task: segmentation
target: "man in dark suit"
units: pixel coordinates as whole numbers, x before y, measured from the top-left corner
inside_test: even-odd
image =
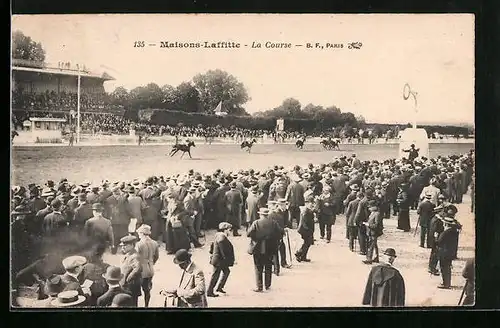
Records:
[[[351,252],[354,252],[355,240],[358,236],[358,227],[355,220],[355,216],[360,202],[363,197],[364,197],[363,193],[358,191],[355,199],[354,199],[348,203],[345,215],[346,215],[346,222],[348,234],[349,242],[349,248]]]
[[[277,222],[280,227],[284,232],[288,225],[288,213],[286,210],[286,201],[284,198],[280,198],[276,203],[274,210],[270,210],[269,216],[273,221]],[[273,261],[274,273],[279,277],[280,269],[280,265],[284,268],[290,268],[286,261],[286,250],[284,240],[284,234],[278,241],[278,247],[273,257]],[[271,202],[269,200],[268,204]]]
[[[214,268],[207,291],[207,297],[218,297],[218,294],[214,294],[214,289],[218,283],[216,291],[220,293],[225,293],[224,288],[230,273],[230,267],[234,265],[235,260],[234,251],[234,247],[228,237],[232,229],[232,224],[225,222],[220,222],[218,231],[215,236],[215,239],[210,248],[210,263]],[[222,272],[222,277],[219,283],[219,278]]]
[[[456,224],[454,218],[454,217],[457,212],[457,208],[453,205],[449,205],[445,210],[445,216],[443,219],[444,227],[444,231],[440,235],[436,241],[438,249],[438,254],[441,273],[443,282],[438,288],[443,289],[451,289],[451,267],[454,256],[454,249],[453,249],[456,237],[458,231],[452,227]]]
[[[464,299],[462,305],[474,305],[475,301],[475,260],[476,259],[472,258],[467,260],[464,268],[462,272],[462,276],[466,279],[466,284],[464,287],[465,298]]]
[[[425,243],[427,248],[431,248],[428,237],[429,235],[428,230],[431,220],[434,215],[434,209],[435,207],[431,200],[433,196],[429,191],[425,196],[424,200],[418,205],[417,212],[419,216],[420,232],[420,247],[423,248]]]
[[[86,221],[91,218],[93,217],[93,212],[92,207],[87,201],[87,195],[84,193],[80,193],[78,197],[79,204],[77,208],[75,209],[73,218],[73,222],[72,222],[75,228],[75,231],[81,232],[82,231]]]
[[[368,207],[368,203],[373,197],[373,189],[369,188],[365,190],[364,197],[360,202],[357,209],[355,216],[355,221],[358,227],[358,238],[360,249],[359,255],[366,255],[367,251],[367,240],[366,227],[362,222],[367,222],[370,212]]]
[[[264,274],[264,286],[267,290],[271,288],[272,270],[272,257],[277,250],[279,238],[283,235],[283,229],[274,221],[269,216],[269,209],[265,208],[261,208],[259,211],[260,218],[252,223],[247,233],[247,235],[251,240],[249,252],[253,256],[254,262],[257,288],[253,291],[258,292],[263,292],[263,272]]]
[[[290,223],[292,227],[294,221],[297,226],[300,218],[300,206],[304,206],[304,193],[305,191],[303,187],[299,182],[302,179],[295,173],[292,177],[292,182],[288,185],[285,197],[289,205],[288,207]]]
[[[123,276],[119,267],[109,266],[106,271],[106,272],[103,276],[105,279],[108,286],[108,290],[102,295],[97,299],[97,307],[107,307],[111,306],[113,299],[116,295],[124,293],[127,294],[129,292],[122,288],[119,283]]]
[[[129,211],[128,201],[126,195],[123,194],[118,186],[115,186],[112,190],[113,194],[109,197],[108,197],[106,202],[111,210],[111,221],[113,229],[115,243],[116,243],[123,237],[128,235],[128,226],[130,222],[131,214]],[[116,247],[119,245],[113,245]]]
[[[227,211],[226,221],[232,225],[233,232],[233,236],[239,236],[238,230],[240,226],[241,220],[241,208],[243,204],[243,197],[241,193],[237,188],[236,180],[230,183],[230,190],[226,192],[225,197],[225,203]]]
[[[307,258],[307,254],[310,247],[313,243],[314,235],[314,213],[315,203],[313,195],[305,198],[305,205],[302,209],[300,215],[300,220],[299,225],[297,231],[301,236],[303,240],[302,246],[299,249],[295,254],[297,262],[310,262],[310,259]]]
[[[101,191],[97,194],[99,195],[97,200],[95,201],[100,203],[104,206],[103,215],[103,216],[107,218],[111,218],[111,209],[108,204],[107,200],[112,194],[111,190],[108,189],[109,185],[107,181],[102,182]]]
[[[438,260],[438,250],[436,242],[439,236],[444,230],[443,222],[440,214],[434,212],[434,216],[430,219],[429,230],[427,240],[428,245],[431,249],[431,252],[429,258],[428,272],[434,275],[439,275],[437,268]]]

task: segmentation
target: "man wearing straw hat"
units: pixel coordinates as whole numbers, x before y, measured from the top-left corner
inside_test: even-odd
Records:
[[[82,306],[86,299],[85,296],[79,295],[77,291],[71,290],[69,291],[64,291],[58,294],[56,299],[54,299],[51,303],[52,306],[57,307],[73,307]]]
[[[439,236],[436,242],[438,251],[439,264],[443,282],[438,288],[443,289],[451,289],[451,267],[454,256],[454,247],[458,233],[457,229],[455,228],[456,224],[454,217],[457,212],[457,208],[453,205],[448,205],[445,211],[445,215],[442,219],[444,226],[444,231]]]
[[[272,270],[272,257],[278,249],[278,241],[282,236],[284,232],[277,222],[268,217],[270,212],[268,208],[261,208],[259,211],[260,218],[256,221],[254,221],[248,230],[247,235],[251,240],[250,245],[248,250],[249,254],[253,255],[257,288],[252,291],[262,292],[264,286],[267,290],[271,288]],[[262,276],[264,273],[264,282]]]
[[[154,274],[154,266],[159,258],[159,247],[158,243],[151,238],[151,226],[143,224],[136,231],[139,237],[139,241],[136,245],[136,249],[138,253],[142,268],[142,281],[141,286],[144,293],[144,297],[145,307],[148,307],[151,296],[152,282]]]

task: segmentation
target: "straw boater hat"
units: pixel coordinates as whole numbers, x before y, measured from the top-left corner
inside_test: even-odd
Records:
[[[79,296],[78,291],[72,290],[68,291],[65,291],[58,294],[56,299],[54,299],[51,303],[52,306],[61,307],[68,307],[76,305],[83,303],[86,299],[85,296],[80,295]]]

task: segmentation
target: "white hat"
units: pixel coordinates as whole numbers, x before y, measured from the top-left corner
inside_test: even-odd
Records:
[[[63,267],[67,270],[69,270],[85,264],[87,261],[85,257],[81,256],[71,256],[66,258],[62,260]]]

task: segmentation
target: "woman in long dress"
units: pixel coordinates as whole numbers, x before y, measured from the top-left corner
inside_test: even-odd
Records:
[[[400,191],[398,195],[397,201],[399,206],[398,221],[397,229],[402,230],[406,232],[410,232],[410,224],[409,211],[410,201],[408,195],[408,183],[402,183],[400,187]]]
[[[186,227],[186,222],[191,219],[185,211],[182,203],[174,198],[169,198],[168,212],[166,226],[166,250],[168,254],[174,254],[177,250],[182,249],[190,250],[190,241],[187,228]]]

